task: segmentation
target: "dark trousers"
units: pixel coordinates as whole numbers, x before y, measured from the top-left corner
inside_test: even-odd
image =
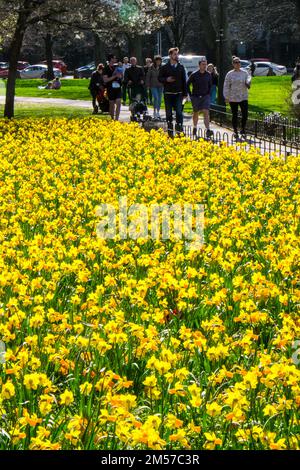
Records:
[[[125,104],[126,101],[127,95],[127,84],[124,84],[123,82],[122,87],[122,100]]]
[[[152,93],[151,89],[149,88],[147,89],[146,90],[147,100],[147,104],[152,105],[153,100]]]
[[[91,91],[92,99],[92,103],[94,110],[97,104],[97,96],[98,92],[93,90],[94,91]]]
[[[175,110],[176,114],[176,120],[177,128],[178,128],[182,129],[183,123],[183,112],[182,99],[182,95],[181,93],[179,94],[164,94],[165,108],[166,114],[166,118],[168,125],[168,129],[173,129],[173,118],[172,113],[173,109]]]
[[[230,105],[232,113],[232,125],[235,133],[239,132],[238,131],[238,111],[239,107],[240,107],[242,115],[242,132],[245,132],[247,122],[248,118],[248,102],[246,99],[245,101],[239,102],[230,102]]]

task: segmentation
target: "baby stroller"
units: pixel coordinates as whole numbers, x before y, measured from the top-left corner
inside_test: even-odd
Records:
[[[109,111],[109,101],[107,95],[107,90],[105,89],[100,89],[98,94],[97,97],[98,106],[102,113],[108,113]]]
[[[130,121],[132,122],[136,122],[143,123],[152,119],[148,112],[148,110],[145,97],[140,94],[135,95],[132,99],[131,97],[131,102],[129,108],[129,109],[131,113]]]

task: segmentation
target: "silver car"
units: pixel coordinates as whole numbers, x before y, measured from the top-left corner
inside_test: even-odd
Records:
[[[37,64],[35,65],[31,65],[20,71],[19,70],[19,74],[20,78],[27,79],[32,79],[47,78],[47,72],[48,68],[46,65],[42,64]],[[59,69],[55,68],[53,70],[55,78],[56,77],[62,77],[62,73]]]
[[[272,75],[279,76],[286,75],[287,73],[287,68],[284,66],[279,65],[271,62],[254,62],[256,66],[256,69],[254,73],[254,76],[265,76]],[[250,66],[249,65],[246,69],[249,73],[250,71]]]

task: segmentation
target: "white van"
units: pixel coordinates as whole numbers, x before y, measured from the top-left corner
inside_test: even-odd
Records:
[[[193,55],[179,55],[179,59],[180,63],[184,66],[187,72],[187,73],[197,71],[199,66],[199,61],[206,57],[205,56]],[[169,56],[164,56],[162,59],[162,65],[164,65],[168,62],[169,58]]]

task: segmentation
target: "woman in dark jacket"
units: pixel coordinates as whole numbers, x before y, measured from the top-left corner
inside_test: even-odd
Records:
[[[90,93],[91,91],[93,108],[94,109],[93,114],[97,114],[98,112],[98,107],[96,103],[97,96],[99,93],[99,91],[105,88],[103,77],[104,64],[99,64],[96,71],[92,74],[89,86]]]

